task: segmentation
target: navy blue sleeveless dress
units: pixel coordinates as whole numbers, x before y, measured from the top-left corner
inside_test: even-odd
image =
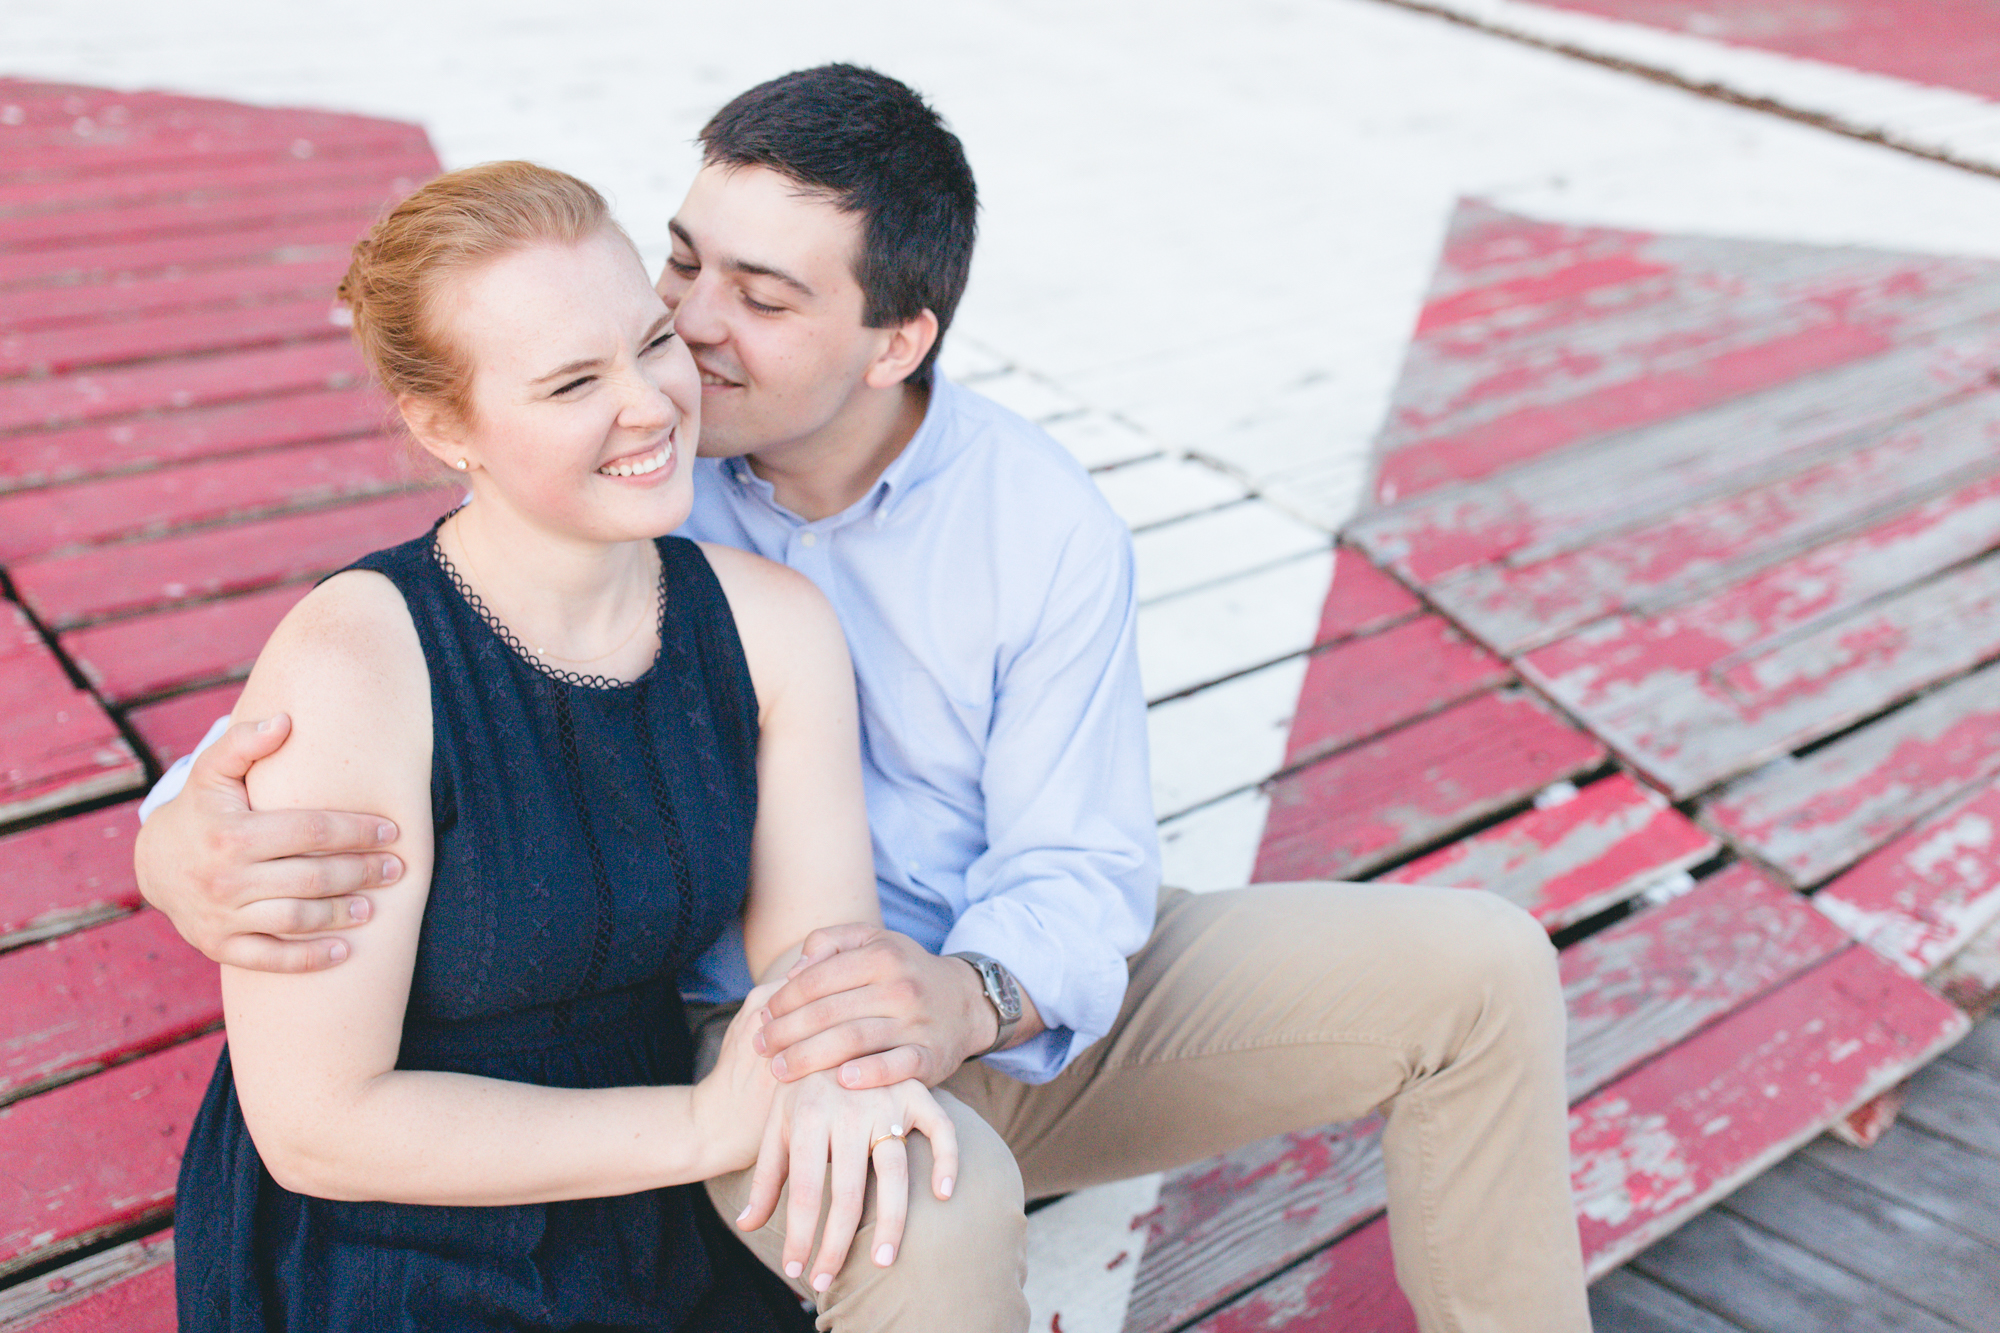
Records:
[[[729,607],[704,555],[688,540],[661,538],[661,650],[648,674],[629,684],[553,671],[534,661],[489,613],[437,550],[434,533],[356,562],[391,579],[405,600],[426,654],[434,725],[432,796],[436,852],[398,1065],[574,1089],[692,1082],[692,1045],[675,978],[742,908],[755,808],[756,701]],[[455,1207],[327,1201],[282,1190],[262,1167],[237,1102],[226,1048],[192,1130],[180,1177],[176,1231],[178,1301],[182,1333],[264,1330],[714,1330],[725,1333],[804,1326],[797,1303],[715,1219],[700,1185],[533,1206]]]

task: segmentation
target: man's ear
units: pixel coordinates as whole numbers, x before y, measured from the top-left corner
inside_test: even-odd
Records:
[[[930,309],[925,308],[909,319],[886,331],[889,335],[882,350],[865,372],[864,381],[870,388],[886,388],[903,382],[923,361],[937,341],[939,334],[938,318]]]
[[[468,460],[461,438],[460,421],[447,406],[429,398],[406,394],[398,397],[395,404],[412,437],[420,447],[447,467],[457,471],[467,471]]]

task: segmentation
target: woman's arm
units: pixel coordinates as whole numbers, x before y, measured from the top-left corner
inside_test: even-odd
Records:
[[[402,886],[376,898],[374,928],[353,940],[351,960],[331,971],[291,976],[222,968],[225,1011],[239,1102],[266,1168],[286,1188],[320,1197],[434,1204],[489,1205],[603,1196],[707,1178],[755,1159],[770,1081],[747,1048],[747,1032],[732,1032],[722,1066],[698,1088],[555,1089],[447,1073],[396,1070],[395,1066],[432,866],[430,797],[431,725],[427,671],[413,625],[394,585],[372,573],[350,571],[320,586],[287,617],[263,652],[237,707],[242,717],[288,712],[294,723],[291,741],[249,773],[249,792],[256,808],[342,808],[380,811],[401,831],[392,849],[409,867]]]

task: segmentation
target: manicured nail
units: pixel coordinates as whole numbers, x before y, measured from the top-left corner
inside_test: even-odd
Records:
[[[266,718],[260,720],[256,723],[254,728],[256,732],[261,733],[267,732],[273,724],[273,719]]]
[[[362,922],[367,920],[372,909],[371,901],[364,897],[357,897],[349,901],[349,918],[356,922]]]
[[[892,1245],[884,1243],[876,1250],[874,1258],[878,1266],[886,1267],[892,1264],[894,1257],[894,1250]]]
[[[349,953],[348,947],[343,941],[335,941],[330,944],[328,954],[330,961],[337,963],[344,961]]]
[[[781,1080],[786,1077],[787,1071],[785,1058],[782,1054],[773,1058],[771,1064],[773,1076]]]
[[[385,821],[378,824],[376,834],[378,842],[385,843],[393,841],[396,836],[396,826],[392,823]]]
[[[785,1271],[788,1278],[795,1279],[799,1278],[803,1270],[803,1264],[798,1261],[789,1261],[785,1266]]]
[[[399,858],[392,855],[384,858],[381,868],[381,879],[384,884],[393,882],[400,877],[403,871],[403,865]]]
[[[955,1183],[954,1179],[950,1177],[945,1177],[940,1184],[940,1194],[942,1198],[949,1199],[952,1195]]]
[[[832,1275],[827,1273],[820,1273],[814,1278],[812,1286],[815,1292],[823,1293],[829,1289],[832,1281]]]
[[[752,1040],[753,1048],[760,1054],[767,1054],[767,1043],[763,1031],[760,1029],[753,1032]]]
[[[748,1205],[739,1215],[735,1222],[739,1228],[747,1228],[748,1222],[751,1215],[751,1208]]]

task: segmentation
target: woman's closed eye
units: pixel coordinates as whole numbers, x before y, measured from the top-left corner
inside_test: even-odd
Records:
[[[676,333],[670,328],[657,336],[642,349],[642,355],[652,355],[662,350],[674,341]]]

